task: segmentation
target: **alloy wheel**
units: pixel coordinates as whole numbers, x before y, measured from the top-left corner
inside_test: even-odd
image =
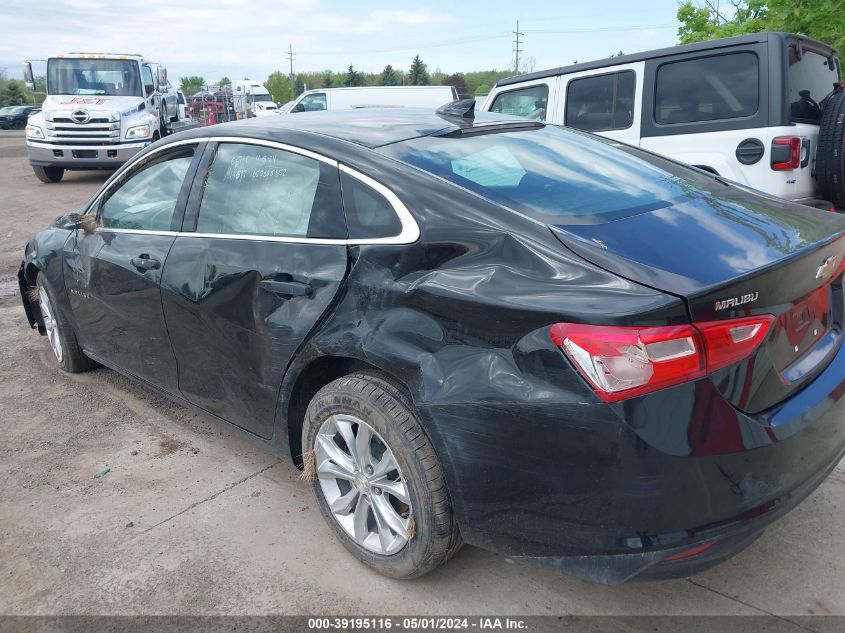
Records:
[[[408,543],[411,512],[409,492],[393,452],[381,436],[368,424],[356,416],[336,413],[323,422],[316,436],[314,445],[317,475],[323,496],[335,520],[358,545],[371,552],[382,555],[396,554]]]
[[[59,363],[63,361],[63,350],[57,323],[56,322],[51,304],[48,296],[43,286],[39,287],[39,300],[42,317],[43,322],[50,345]]]

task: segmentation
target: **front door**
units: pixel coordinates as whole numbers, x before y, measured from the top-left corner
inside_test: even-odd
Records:
[[[279,146],[229,142],[218,144],[206,178],[196,177],[183,232],[176,239],[165,264],[162,285],[164,311],[178,367],[180,392],[193,404],[265,438],[271,437],[276,401],[283,376],[291,357],[335,297],[347,270],[346,228],[343,214],[337,167],[333,161],[321,160]]]
[[[97,213],[99,226],[93,234],[86,234],[80,229],[66,242],[64,257],[64,278],[81,345],[85,351],[154,385],[175,392],[177,384],[176,364],[165,326],[159,287],[164,263],[181,223],[197,149],[197,145],[182,145],[153,154],[128,171],[103,193],[91,211]]]

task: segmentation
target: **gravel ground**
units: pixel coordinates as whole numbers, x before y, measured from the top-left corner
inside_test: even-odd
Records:
[[[733,560],[693,579],[608,587],[592,585],[561,574],[468,547],[442,569],[418,581],[398,582],[382,578],[355,562],[334,539],[295,468],[266,452],[235,428],[199,417],[106,369],[70,376],[55,369],[45,340],[29,329],[17,297],[14,276],[27,237],[60,213],[76,208],[95,191],[108,174],[71,172],[59,185],[42,185],[28,169],[21,132],[0,133],[0,323],[0,412],[0,607],[0,614],[403,614],[619,615],[776,614],[787,627],[802,630],[789,617],[812,614],[845,614],[845,549],[845,468],[841,465],[814,495]],[[100,479],[93,476],[107,467],[112,470]]]

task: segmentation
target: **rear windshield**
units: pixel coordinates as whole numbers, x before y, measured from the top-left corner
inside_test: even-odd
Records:
[[[805,48],[801,51],[800,58],[795,45],[791,45],[788,49],[788,63],[787,80],[791,119],[797,122],[819,122],[821,115],[821,109],[819,105],[827,95],[833,91],[834,83],[839,81],[839,70],[836,58],[828,58],[818,53]]]
[[[522,212],[552,224],[573,224],[598,223],[666,207],[689,196],[692,188],[706,193],[715,186],[712,177],[624,145],[547,125],[543,127],[457,137],[421,137],[385,146],[378,151],[454,183],[502,205]]]

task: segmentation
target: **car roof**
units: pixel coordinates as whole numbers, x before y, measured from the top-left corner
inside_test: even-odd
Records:
[[[492,113],[476,113],[475,118],[471,119],[436,114],[433,110],[414,108],[362,108],[345,110],[298,113],[268,118],[254,118],[201,128],[190,135],[196,137],[212,137],[224,134],[270,140],[276,140],[280,132],[291,131],[321,136],[349,142],[368,148],[374,148],[418,137],[447,134],[454,131],[491,126],[526,124],[527,119]]]
[[[772,39],[789,40],[798,39],[813,44],[815,48],[819,48],[829,53],[836,52],[833,48],[821,42],[804,37],[781,32],[762,32],[757,33],[669,47],[574,64],[510,77],[498,81],[493,88],[523,83],[529,81],[578,72],[594,70],[685,53],[708,51],[726,47],[768,42]]]

